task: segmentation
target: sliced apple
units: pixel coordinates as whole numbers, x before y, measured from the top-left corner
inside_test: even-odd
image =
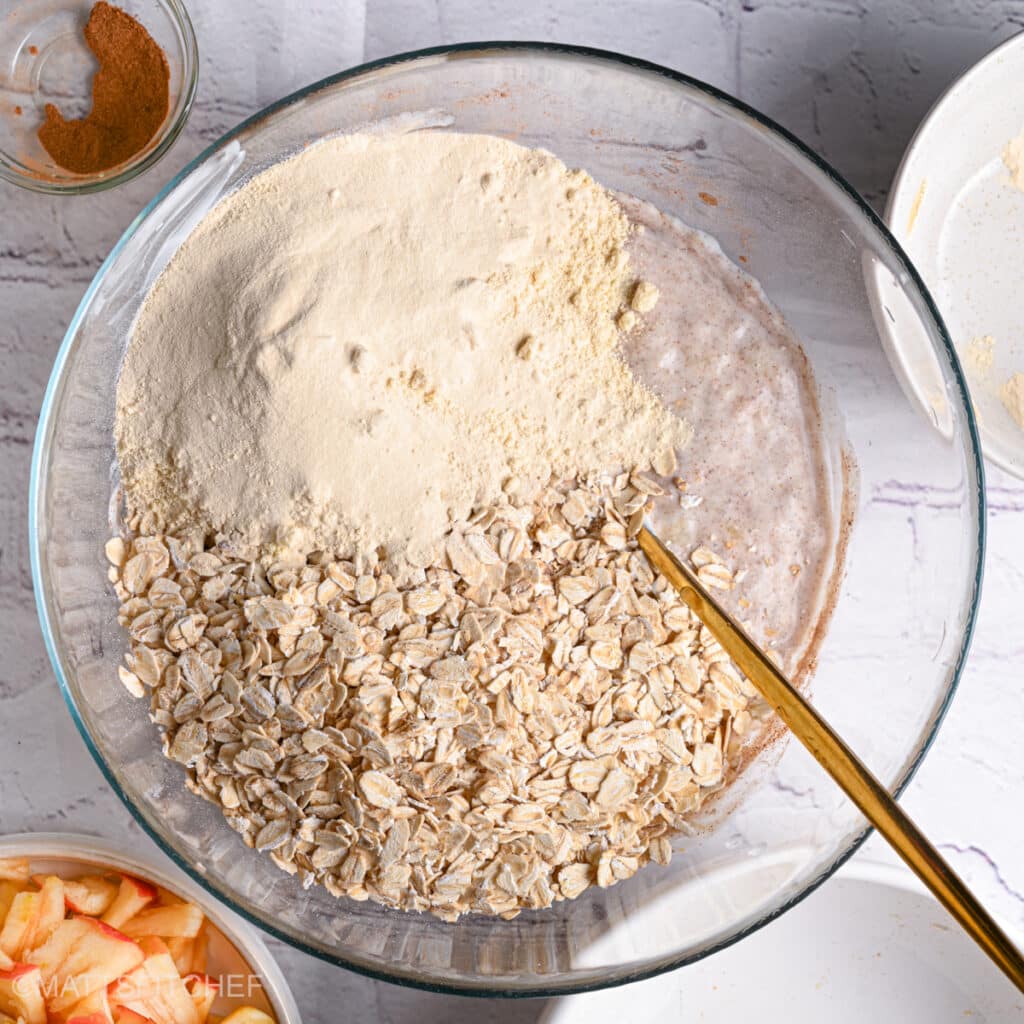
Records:
[[[35,914],[28,933],[25,938],[24,951],[29,951],[38,947],[47,941],[52,933],[64,919],[66,910],[63,881],[54,875],[44,880],[40,890]]]
[[[64,893],[67,906],[73,913],[95,916],[101,916],[109,910],[118,894],[118,885],[104,878],[96,876],[85,876],[80,878],[64,881]]]
[[[15,897],[19,892],[23,891],[23,887],[17,883],[9,880],[0,880],[0,926],[2,924],[7,915]]]
[[[111,905],[104,913],[102,917],[103,922],[115,928],[120,928],[131,918],[156,899],[157,892],[155,887],[132,876],[124,875],[122,879],[118,892]]]
[[[186,981],[186,986],[196,1007],[199,1024],[206,1024],[211,1008],[219,993],[220,986],[217,980],[205,974],[196,974],[189,977]]]
[[[254,1007],[246,1006],[233,1011],[221,1021],[221,1024],[276,1024],[273,1017]]]
[[[115,982],[110,988],[109,995],[112,1002],[132,1010],[158,1024],[200,1024],[196,1005],[175,967],[173,960],[168,953],[160,953],[146,958],[142,964]]]
[[[9,970],[14,966],[14,961],[6,954],[0,951],[0,971]]]
[[[193,955],[189,973],[198,974],[203,974],[207,973],[207,969],[209,938],[206,923],[200,931],[200,932],[193,941]]]
[[[100,988],[73,1005],[67,1013],[66,1024],[113,1024],[113,1018],[105,988]]]
[[[197,938],[169,937],[166,941],[166,946],[180,975],[186,977],[193,972],[193,962]]]
[[[166,954],[170,955],[170,950],[167,942],[156,936],[145,936],[137,940],[140,946],[147,957],[162,954]]]
[[[30,877],[30,863],[28,858],[0,858],[0,880],[7,880],[19,883],[27,883]]]
[[[15,963],[11,969],[0,972],[0,1010],[27,1024],[47,1024],[47,1011],[43,995],[41,974],[39,968],[25,963]]]
[[[62,880],[52,876],[44,880],[44,884],[39,892],[22,891],[16,895],[4,920],[4,925],[0,933],[0,949],[14,960],[24,959],[26,953],[44,943],[64,918],[65,910]]]
[[[157,886],[157,904],[162,906],[171,905],[176,905],[187,901],[170,890],[158,885]]]
[[[69,957],[74,946],[83,938],[89,930],[85,918],[73,918],[54,929],[53,934],[40,946],[28,954],[29,964],[35,964],[43,974],[43,983],[47,987],[60,966]],[[89,994],[83,991],[83,995]]]
[[[39,965],[48,991],[53,991],[49,1009],[61,1014],[86,996],[120,978],[143,962],[145,955],[137,943],[117,930],[93,918],[77,916],[60,924],[47,943],[29,955],[28,961]]]
[[[0,951],[15,960],[19,959],[25,947],[25,940],[30,934],[38,910],[40,898],[39,893],[24,891],[15,896],[4,920],[3,927],[0,931]]]
[[[154,1024],[151,1019],[143,1016],[130,1008],[122,1006],[116,1006],[114,1009],[114,1024]]]
[[[48,941],[28,954],[27,960],[41,969],[44,983],[47,987],[60,966],[71,954],[73,948],[88,932],[87,918],[72,918],[59,925]]]
[[[143,936],[154,935],[163,938],[194,938],[199,932],[203,924],[204,917],[200,908],[192,903],[180,903],[173,905],[156,907],[139,911],[123,925],[123,931],[131,937],[138,938]]]

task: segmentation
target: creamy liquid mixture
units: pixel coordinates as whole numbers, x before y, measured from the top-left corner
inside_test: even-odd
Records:
[[[814,380],[801,346],[754,279],[730,262],[712,239],[637,199],[619,196],[631,220],[643,227],[629,245],[638,273],[658,283],[662,295],[643,328],[628,337],[623,350],[635,374],[693,427],[693,442],[679,454],[678,478],[686,485],[682,495],[661,499],[654,518],[660,534],[686,555],[700,544],[709,544],[741,577],[735,591],[717,594],[762,644],[776,647],[790,669],[798,662],[817,624],[825,596],[837,535],[837,510],[831,507],[825,449]]]

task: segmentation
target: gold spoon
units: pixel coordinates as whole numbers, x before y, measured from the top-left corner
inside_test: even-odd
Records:
[[[687,606],[700,618],[731,658],[755,686],[784,723],[963,928],[1020,991],[1024,992],[1024,957],[944,859],[869,770],[738,624],[727,615],[692,573],[644,526],[637,535],[639,544],[655,570],[665,576]]]

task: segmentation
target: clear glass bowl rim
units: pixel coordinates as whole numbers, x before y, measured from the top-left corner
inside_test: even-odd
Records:
[[[118,173],[108,177],[84,177],[63,183],[34,178],[11,169],[4,160],[0,160],[0,179],[34,192],[53,195],[83,195],[107,190],[132,180],[142,174],[160,160],[176,141],[188,120],[197,90],[199,62],[197,40],[191,18],[182,0],[157,0],[176,24],[184,44],[183,57],[184,87],[178,102],[178,111],[157,145],[136,162],[128,162]],[[169,183],[175,184],[197,161],[193,161]],[[112,254],[134,230],[138,220],[131,225]],[[205,150],[199,161],[217,146],[219,142]]]
[[[646,60],[602,49],[561,43],[521,41],[485,41],[428,47],[367,62],[317,81],[265,107],[223,135],[183,168],[137,215],[102,264],[83,297],[63,339],[46,389],[35,438],[29,487],[29,533],[31,568],[37,610],[46,648],[63,697],[81,737],[106,780],[147,835],[198,884],[246,920],[293,947],[326,962],[380,981],[443,994],[492,998],[541,998],[576,994],[641,981],[692,963],[727,947],[760,929],[813,893],[859,850],[874,829],[867,825],[817,879],[782,905],[727,940],[693,954],[663,961],[633,973],[607,980],[509,989],[484,985],[446,984],[375,969],[305,943],[243,906],[199,871],[158,835],[111,774],[80,715],[60,663],[42,584],[40,538],[38,526],[45,442],[55,398],[80,323],[110,266],[138,228],[163,199],[199,165],[237,137],[258,126],[261,121],[325,88],[360,79],[396,65],[432,58],[484,57],[508,53],[554,55],[587,62],[620,64],[692,88],[764,127],[850,198],[894,256],[921,297],[937,331],[952,374],[967,433],[977,487],[976,561],[971,600],[952,677],[932,726],[893,792],[899,797],[913,777],[932,744],[957,691],[975,627],[981,591],[986,543],[986,499],[980,439],[964,375],[944,322],[920,275],[879,215],[833,167],[788,130],[744,102],[701,80]]]

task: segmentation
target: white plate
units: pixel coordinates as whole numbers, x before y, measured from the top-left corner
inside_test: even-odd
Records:
[[[999,397],[999,389],[1014,372],[1024,373],[1024,192],[1012,185],[1001,155],[1006,144],[1024,132],[1024,37],[1022,33],[998,47],[956,81],[934,106],[911,141],[896,176],[885,215],[887,223],[920,272],[945,321],[965,371],[980,429],[984,453],[992,462],[1024,479],[1024,430],[1010,416]],[[923,357],[919,339],[890,330],[890,337],[914,397],[935,408],[934,368]],[[992,367],[982,372],[967,350],[973,339],[988,336],[994,339]]]
[[[898,868],[854,861],[795,908],[740,942],[689,967],[625,987],[550,1002],[540,1024],[631,1024],[635,1021],[694,1022],[741,1022],[805,1024],[880,1024],[897,1021],[901,1024],[1003,1024],[1024,1019],[1024,999],[962,932],[912,875]],[[651,911],[646,927],[659,928],[657,911]],[[600,943],[615,942],[614,931],[601,938]]]

